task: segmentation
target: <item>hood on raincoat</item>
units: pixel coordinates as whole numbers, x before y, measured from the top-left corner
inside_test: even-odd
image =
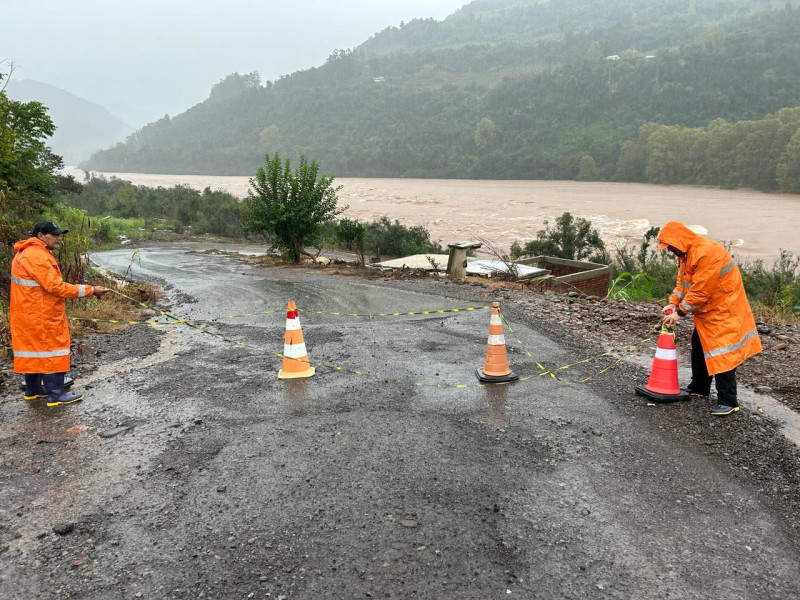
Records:
[[[657,239],[660,243],[657,249],[662,250],[670,246],[674,247],[681,252],[686,253],[693,240],[698,236],[682,223],[675,221],[670,221],[660,231]]]
[[[41,247],[46,247],[45,243],[36,237],[32,237],[19,241],[14,244],[14,251],[18,253],[19,252],[29,247],[37,245]]]

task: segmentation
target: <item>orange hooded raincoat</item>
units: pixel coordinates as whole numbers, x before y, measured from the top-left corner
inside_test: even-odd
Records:
[[[693,232],[681,223],[672,221],[666,224],[661,230],[658,237],[663,246],[669,245],[686,254],[678,259],[679,267],[676,286],[668,301],[687,314],[691,314],[703,348],[705,361],[710,375],[726,372],[734,369],[749,357],[761,351],[762,347],[738,266],[723,246]]]
[[[63,281],[60,269],[52,254],[40,239],[33,237],[15,243],[14,249],[17,253],[12,260],[11,279],[10,308],[9,312],[14,360],[14,371],[18,373],[58,373],[70,371],[70,336],[65,309],[65,298],[85,297],[93,294],[93,286],[69,284]]]

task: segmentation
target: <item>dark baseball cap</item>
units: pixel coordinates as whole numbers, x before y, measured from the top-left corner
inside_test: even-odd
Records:
[[[68,233],[68,229],[63,229],[57,226],[54,222],[50,221],[42,221],[35,224],[32,231],[32,235],[35,237],[40,233],[47,234],[60,235]]]

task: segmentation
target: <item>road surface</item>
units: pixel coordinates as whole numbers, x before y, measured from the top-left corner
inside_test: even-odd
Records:
[[[0,404],[0,440],[3,446],[1,510],[0,598],[423,598],[434,599],[549,598],[800,598],[799,550],[778,513],[738,469],[703,448],[624,410],[625,402],[642,404],[631,392],[593,379],[582,385],[576,373],[570,384],[549,377],[510,340],[519,338],[541,365],[567,365],[580,356],[518,321],[506,335],[511,366],[524,380],[506,386],[479,386],[475,371],[483,365],[489,321],[488,309],[395,317],[334,315],[433,311],[487,305],[304,269],[260,268],[230,257],[189,252],[182,246],[139,249],[139,261],[131,265],[131,249],[96,253],[92,259],[107,268],[167,284],[173,304],[168,312],[198,326],[134,327],[93,342],[100,353],[76,358],[85,402],[56,411],[9,401]],[[278,380],[288,300],[296,301],[311,362],[318,366],[313,379]]]

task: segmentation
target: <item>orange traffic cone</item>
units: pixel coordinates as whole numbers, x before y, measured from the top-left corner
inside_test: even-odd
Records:
[[[299,320],[298,312],[294,301],[288,302],[283,359],[283,367],[278,374],[278,378],[284,379],[312,377],[315,373],[315,368],[310,365]]]
[[[499,302],[493,302],[492,307],[485,363],[482,371],[478,369],[477,374],[480,381],[486,383],[496,383],[513,381],[519,379],[519,376],[512,372],[508,363],[502,324],[499,313]]]
[[[690,394],[680,389],[678,381],[677,360],[677,351],[672,334],[662,327],[662,331],[658,339],[656,353],[652,365],[650,378],[646,386],[635,386],[635,393],[656,402],[665,403],[679,401],[690,400]]]

